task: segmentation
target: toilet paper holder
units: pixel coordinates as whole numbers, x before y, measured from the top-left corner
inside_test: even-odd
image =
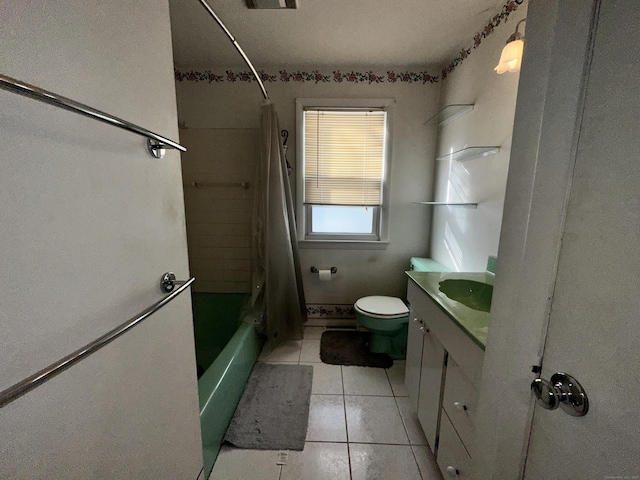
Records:
[[[319,269],[317,267],[313,266],[312,265],[310,269],[311,273],[319,273]],[[337,273],[337,267],[334,266],[330,268],[331,275]]]

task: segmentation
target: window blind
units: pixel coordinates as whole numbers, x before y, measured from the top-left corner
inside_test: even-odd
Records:
[[[346,205],[381,206],[386,116],[386,111],[342,110],[313,110],[304,111],[305,153],[304,166],[305,184],[304,203],[314,205]]]

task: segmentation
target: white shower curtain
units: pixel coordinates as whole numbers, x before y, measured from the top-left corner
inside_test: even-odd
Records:
[[[302,325],[307,319],[298,248],[292,196],[286,169],[283,147],[280,142],[278,120],[274,105],[267,101],[261,104],[261,134],[260,157],[256,171],[253,219],[253,258],[252,293],[249,307],[245,312],[245,319],[257,324],[259,330],[267,336],[267,347],[271,348],[285,341],[302,339]]]

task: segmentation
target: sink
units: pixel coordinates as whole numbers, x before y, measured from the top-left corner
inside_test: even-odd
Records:
[[[449,279],[439,282],[439,290],[452,300],[459,302],[468,307],[477,310],[485,312],[490,312],[491,302],[493,290],[493,286],[489,284],[477,281],[461,279]]]

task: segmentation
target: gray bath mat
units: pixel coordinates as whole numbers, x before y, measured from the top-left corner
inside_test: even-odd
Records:
[[[237,408],[226,433],[224,442],[240,448],[267,450],[303,450],[306,437],[313,372],[313,366],[291,365],[276,365],[257,363],[254,367]]]
[[[379,354],[368,352],[368,345],[371,334],[369,332],[353,331],[326,331],[322,334],[320,346],[320,357],[323,362],[328,364],[341,365],[364,366],[382,368],[389,368],[393,365],[393,361],[391,357],[385,354]]]

